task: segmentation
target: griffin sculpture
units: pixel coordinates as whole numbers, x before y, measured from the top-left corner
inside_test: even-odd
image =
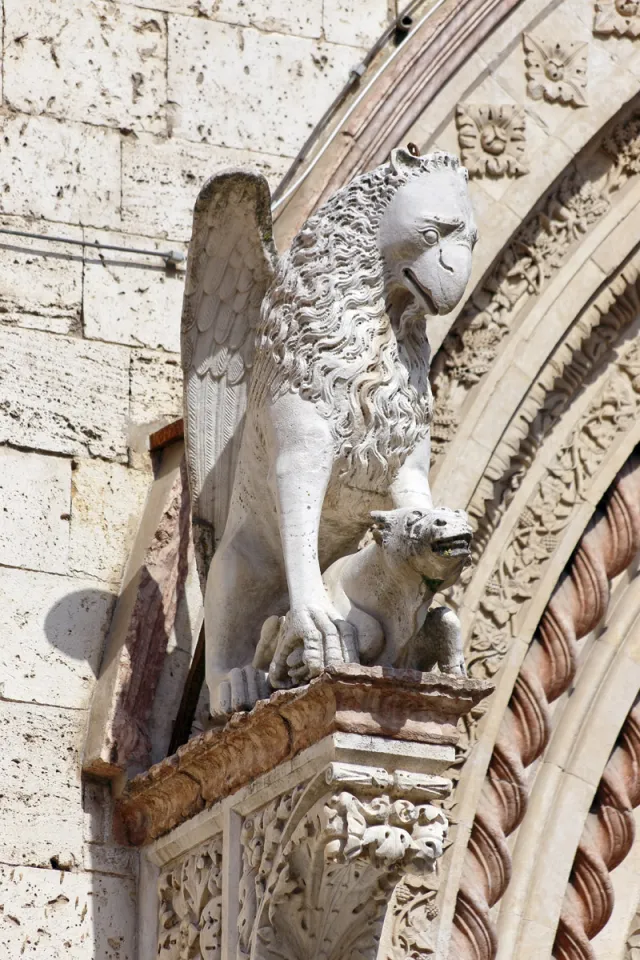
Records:
[[[273,245],[269,187],[261,174],[236,169],[211,178],[201,191],[195,209],[182,320],[182,355],[185,378],[185,430],[196,547],[201,576],[206,578],[205,605],[206,673],[214,716],[248,708],[270,692],[266,671],[252,665],[263,625],[269,616],[286,616],[284,650],[304,646],[305,678],[319,674],[327,663],[358,660],[356,631],[331,603],[321,575],[333,561],[356,550],[374,511],[406,508],[429,512],[433,506],[429,485],[431,396],[428,378],[430,355],[425,316],[449,313],[462,298],[470,273],[472,249],[478,237],[469,198],[466,171],[452,154],[440,153],[419,157],[398,149],[387,164],[357,177],[310,217],[280,260]]]

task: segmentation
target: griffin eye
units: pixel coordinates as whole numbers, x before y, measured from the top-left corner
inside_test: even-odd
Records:
[[[438,232],[435,228],[431,227],[423,231],[423,237],[428,246],[432,246],[436,244],[439,240],[440,236]]]

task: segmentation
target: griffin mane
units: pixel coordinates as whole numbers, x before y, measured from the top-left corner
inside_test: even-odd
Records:
[[[403,322],[401,331],[395,330],[386,311],[383,266],[377,240],[381,216],[398,188],[416,177],[445,168],[467,175],[455,156],[439,153],[419,158],[405,155],[358,177],[332,197],[305,223],[282,260],[262,305],[249,403],[261,404],[268,393],[273,397],[292,389],[313,402],[330,421],[345,467],[363,467],[373,485],[382,481],[390,468],[393,472],[426,433],[431,417],[432,401],[428,378],[430,354],[424,323]]]

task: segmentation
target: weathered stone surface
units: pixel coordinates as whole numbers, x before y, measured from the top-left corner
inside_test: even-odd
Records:
[[[144,437],[154,428],[176,419],[182,415],[182,373],[179,357],[147,351],[134,351],[131,360],[131,395],[130,420],[132,428],[138,431]]]
[[[66,572],[68,560],[71,478],[71,465],[69,461],[58,457],[47,457],[0,447],[0,501],[2,508],[0,515],[0,564],[59,573]]]
[[[388,0],[368,0],[365,8],[356,0],[323,0],[323,29],[325,38],[330,42],[368,48],[374,44],[388,24],[390,11]]]
[[[112,251],[94,252],[86,248],[84,283],[84,331],[85,337],[137,346],[145,346],[179,352],[179,331],[183,289],[183,272],[173,271],[168,273],[161,258]],[[168,241],[116,233],[88,232],[87,240],[133,248],[169,251]],[[170,249],[185,253],[185,246],[174,242]]]
[[[4,213],[46,218],[51,220],[110,227],[119,225],[120,189],[120,137],[117,131],[89,125],[63,122],[47,117],[28,117],[9,114],[0,117],[0,135],[4,144],[0,156],[0,188]]]
[[[208,177],[225,168],[236,166],[252,166],[267,176],[273,191],[291,163],[288,158],[246,150],[229,149],[214,145],[196,144],[174,137],[163,141],[149,136],[127,137],[123,142],[122,169],[123,223],[133,230],[150,232],[157,236],[167,236],[186,240],[190,238],[194,205],[198,191]]]
[[[35,869],[27,867],[1,866],[0,871],[0,886],[2,890],[3,921],[0,926],[0,947],[5,957],[39,960],[88,960],[92,958],[103,960],[132,960],[136,957],[135,938],[135,882],[122,877]]]
[[[85,711],[69,710],[0,701],[0,733],[3,744],[0,769],[3,797],[0,807],[0,862],[50,866],[51,858],[62,867],[71,867],[82,863],[83,824],[78,749],[83,736],[85,719]]]
[[[137,852],[116,843],[113,833],[113,802],[110,784],[87,780],[83,785],[84,836],[83,865],[85,870],[113,874],[133,878],[137,878],[139,858]]]
[[[322,9],[324,4],[318,0],[307,0],[304,4],[291,0],[276,0],[269,2],[262,0],[246,0],[241,5],[233,0],[221,0],[216,4],[209,0],[204,0],[203,7],[208,2],[211,8],[211,18],[229,23],[256,27],[262,30],[317,38],[322,34]],[[370,16],[368,9],[366,19]]]
[[[0,404],[0,441],[57,453],[87,455],[124,460],[126,456],[126,436],[129,395],[128,373],[129,351],[123,347],[58,336],[54,342],[47,333],[0,328],[0,381],[2,385]]]
[[[4,4],[5,28],[4,71],[4,97],[11,107],[26,113],[47,114],[70,120],[159,131],[165,131],[166,83],[166,20],[158,13],[101,0],[59,0],[54,4],[43,4],[37,0],[7,0]]]
[[[156,692],[167,658],[167,647],[176,645],[172,637],[179,612],[184,622],[185,583],[188,569],[195,567],[190,532],[190,503],[181,444],[175,444],[165,451],[157,468],[156,478],[140,516],[135,541],[130,551],[125,577],[114,616],[103,670],[94,697],[83,763],[85,770],[103,777],[109,769],[112,776],[133,766],[138,770],[147,768],[152,748],[149,723],[155,702],[164,713],[165,722],[172,726],[180,700],[180,691],[175,689],[171,700]],[[169,742],[167,738],[162,756],[166,755]],[[185,654],[188,669],[189,652]]]
[[[108,463],[98,460],[80,460],[72,476],[72,513],[69,552],[69,567],[76,574],[88,575],[104,581],[119,582],[128,557],[129,549],[135,535],[150,482],[149,474],[115,463]]]
[[[54,242],[0,234],[0,319],[2,323],[63,333],[78,334],[81,330],[82,290],[82,263],[81,248]],[[1,217],[0,226],[9,229],[51,235],[63,235],[71,239],[82,240],[82,229],[66,224],[62,226],[16,217]]]
[[[230,147],[294,156],[316,121],[348,79],[349,72],[365,52],[352,47],[317,43],[309,39],[260,32],[194,18],[173,17],[169,29],[169,99],[175,103],[174,132],[185,139],[216,143]]]
[[[104,585],[96,582],[27,571],[5,569],[0,571],[0,588],[3,599],[0,609],[0,635],[6,639],[0,646],[0,696],[16,701],[32,701],[43,704],[75,708],[88,706],[101,658],[115,597]]]
[[[202,17],[245,26],[254,26],[263,30],[312,37],[320,37],[322,29],[322,0],[305,0],[304,4],[297,3],[293,0],[274,0],[270,3],[263,0],[242,0],[241,4],[233,0],[130,0],[135,6],[178,14]]]
[[[268,700],[260,701],[250,713],[236,713],[222,730],[212,730],[191,739],[178,753],[129,782],[117,806],[133,845],[146,843],[282,763],[336,731],[429,744],[442,749],[443,767],[453,761],[452,747],[458,742],[457,720],[493,691],[492,683],[410,671],[350,664],[328,670],[305,687],[277,692]]]

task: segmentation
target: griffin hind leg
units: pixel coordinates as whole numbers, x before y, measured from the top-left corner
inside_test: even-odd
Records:
[[[240,533],[228,538],[224,538],[214,556],[208,576],[205,603],[206,681],[210,692],[211,712],[214,717],[227,715],[238,710],[250,710],[257,701],[270,695],[266,672],[252,665],[262,625],[270,614],[278,612],[278,600],[286,595],[286,585],[278,558],[265,555],[265,546],[249,533]],[[251,527],[245,524],[244,531]]]

